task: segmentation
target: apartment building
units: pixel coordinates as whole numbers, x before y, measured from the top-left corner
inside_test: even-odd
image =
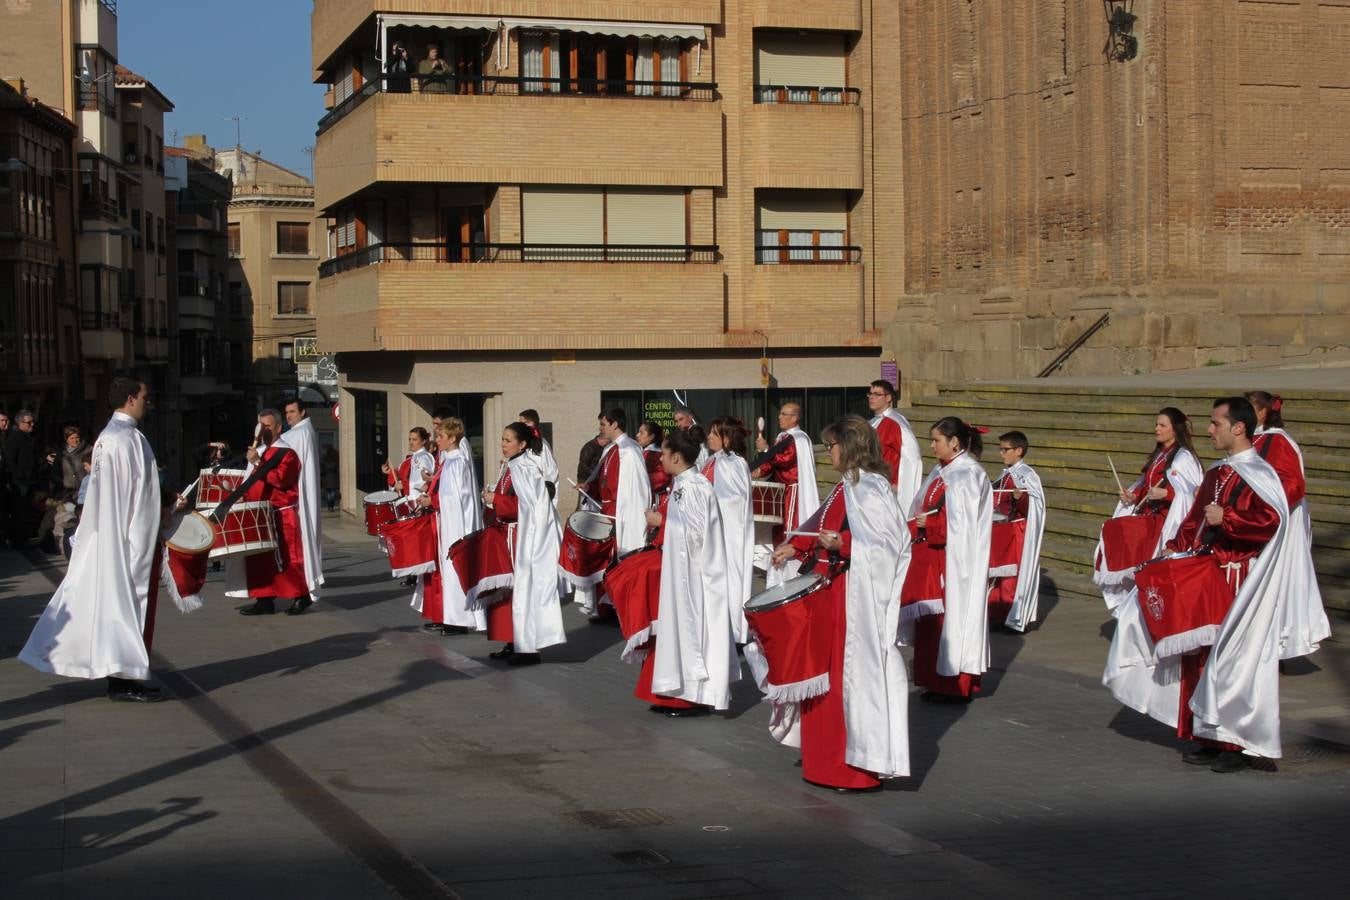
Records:
[[[874,96],[880,65],[895,71],[893,59],[874,60],[871,4],[684,0],[656,5],[633,0],[491,3],[339,0],[316,5],[312,20],[314,79],[332,87],[315,148],[316,207],[333,222],[317,289],[318,345],[337,356],[342,414],[342,499],[349,510],[382,482],[378,466],[386,455],[402,456],[403,435],[442,405],[459,411],[495,473],[496,437],[523,407],[539,408],[565,471],[605,406],[622,405],[634,417],[669,421],[672,406],[685,402],[704,418],[726,413],[772,422],[780,402],[803,401],[812,431],[843,411],[866,409],[860,386],[879,375],[880,335],[899,291],[902,206],[874,198],[876,186],[899,184],[899,162],[872,154],[878,143],[898,146],[899,106]]]

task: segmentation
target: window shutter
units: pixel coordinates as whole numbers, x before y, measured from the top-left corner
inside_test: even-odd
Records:
[[[530,245],[601,245],[604,241],[603,193],[598,189],[545,188],[522,190],[523,220],[523,243]]]
[[[627,189],[620,191],[611,190],[607,196],[608,243],[612,245],[672,245],[681,246],[686,243],[685,206],[685,192],[680,190],[638,189]]]
[[[846,87],[844,35],[828,33],[817,33],[804,35],[773,32],[756,33],[756,84],[789,85],[811,87]]]

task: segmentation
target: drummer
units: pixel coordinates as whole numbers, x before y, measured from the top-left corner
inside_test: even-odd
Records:
[[[645,514],[651,504],[651,487],[642,450],[636,441],[626,433],[627,414],[620,406],[605,410],[598,418],[600,434],[606,442],[597,470],[591,481],[581,488],[600,505],[599,512],[615,519],[615,556],[645,546],[647,528]],[[593,587],[576,587],[575,598],[580,609],[595,621],[599,616],[597,590]]]
[[[745,457],[748,431],[740,421],[731,417],[719,417],[710,423],[707,441],[711,456],[704,470],[705,477],[713,484],[722,521],[728,571],[729,605],[733,633],[738,644],[745,644],[749,639],[743,606],[752,593],[754,539],[755,525],[751,497],[750,474]]]
[[[652,494],[654,498],[668,493],[671,479],[661,464],[661,453],[664,436],[664,431],[660,425],[650,420],[645,420],[639,425],[636,435],[637,442],[642,449]]]
[[[436,472],[418,501],[420,506],[434,511],[437,531],[437,571],[419,577],[417,605],[426,622],[423,628],[446,635],[458,635],[487,629],[483,610],[468,610],[460,581],[447,560],[448,549],[459,539],[483,527],[483,507],[471,458],[467,453],[464,424],[457,417],[447,416],[436,427],[435,436],[439,453]]]
[[[800,526],[806,533],[775,549],[775,562],[798,558],[804,573],[835,574],[828,587],[833,613],[829,689],[823,694],[802,701],[776,704],[772,735],[783,744],[800,747],[803,780],[844,794],[881,790],[880,778],[909,775],[907,716],[908,681],[902,656],[893,638],[901,584],[909,558],[909,543],[877,436],[868,420],[849,414],[826,428],[821,437],[833,464],[842,477],[816,513]],[[758,644],[746,648],[749,659],[759,652]]]
[[[504,599],[490,606],[487,615],[488,639],[505,641],[505,646],[489,654],[491,658],[506,660],[513,666],[540,663],[539,650],[565,642],[558,589],[559,525],[537,456],[534,432],[521,422],[507,424],[500,443],[504,465],[497,485],[484,491],[483,500],[496,513],[492,526],[512,533],[506,544],[513,548],[512,565],[513,586]]]
[[[431,450],[430,435],[425,428],[418,426],[410,430],[408,436],[409,453],[397,467],[393,467],[387,459],[380,468],[386,476],[389,487],[415,502],[424,491],[426,483],[434,472],[436,462]]]
[[[519,412],[518,421],[530,428],[539,446],[538,451],[530,451],[535,452],[544,475],[549,492],[556,510],[558,500],[558,494],[559,470],[556,459],[548,442],[544,439],[539,427],[540,421],[540,415],[536,409],[528,408]]]
[[[1190,509],[1204,473],[1192,444],[1190,421],[1182,411],[1174,407],[1163,407],[1155,418],[1155,448],[1143,467],[1139,476],[1129,487],[1120,490],[1119,501],[1112,517],[1138,515],[1162,517],[1161,533],[1156,547],[1160,547],[1173,537],[1181,521]],[[1126,601],[1133,586],[1133,571],[1112,571],[1107,568],[1105,554],[1099,545],[1096,555],[1093,580],[1101,588],[1108,607],[1113,610]]]
[[[253,502],[265,501],[272,505],[277,544],[276,553],[255,553],[244,557],[243,563],[248,595],[255,603],[239,610],[242,615],[251,616],[275,613],[275,598],[292,600],[285,612],[289,615],[301,615],[312,603],[305,571],[304,544],[297,505],[300,499],[301,459],[294,450],[279,443],[281,414],[269,408],[259,414],[259,441],[264,450],[249,446],[245,456],[254,468],[266,463],[269,467],[265,475],[244,491],[243,500]]]
[[[1000,435],[998,451],[1005,467],[993,488],[994,520],[1005,522],[1025,521],[1024,537],[1016,553],[1016,573],[1000,576],[991,569],[988,614],[992,629],[1023,633],[1036,619],[1039,587],[1039,553],[1044,530],[1046,503],[1043,486],[1037,472],[1024,460],[1030,445],[1025,433],[1015,430]]]
[[[664,529],[659,599],[654,646],[644,660],[634,695],[650,704],[651,711],[673,717],[692,716],[729,708],[731,683],[740,679],[740,669],[730,624],[728,575],[720,511],[712,486],[694,467],[701,444],[690,431],[674,430],[663,439],[662,464],[673,483],[665,517],[653,510],[646,513],[647,524]]]
[[[771,448],[763,434],[757,435],[756,446],[761,453],[750,465],[752,477],[769,479],[785,485],[783,524],[774,526],[773,542],[776,547],[786,540],[786,532],[797,528],[797,524],[812,515],[819,505],[819,494],[816,479],[814,453],[811,439],[800,427],[802,409],[799,403],[787,402],[781,406],[778,414],[779,434],[776,442]],[[778,583],[793,574],[791,567],[771,566],[767,573],[768,584]]]
[[[987,579],[992,521],[992,489],[978,458],[982,449],[981,429],[950,415],[936,422],[930,430],[931,446],[937,461],[915,500],[910,536],[924,547],[915,551],[900,594],[902,639],[914,647],[914,683],[926,689],[920,698],[929,702],[968,703],[980,688],[982,674],[989,666]]]

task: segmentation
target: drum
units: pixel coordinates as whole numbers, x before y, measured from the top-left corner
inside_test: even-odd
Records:
[[[227,469],[214,470],[207,468],[200,471],[197,486],[195,501],[196,509],[213,509],[227,498],[247,476],[245,470]]]
[[[1155,644],[1155,654],[1160,659],[1180,655],[1215,643],[1220,627],[1234,600],[1234,592],[1225,579],[1216,558],[1208,553],[1200,556],[1185,555],[1150,562],[1137,573],[1135,578],[1142,620]]]
[[[383,540],[390,564],[392,577],[427,574],[436,570],[438,543],[436,525],[437,517],[433,515],[418,515],[385,522],[379,526],[379,535]]]
[[[829,670],[833,637],[833,619],[827,580],[820,573],[797,576],[752,596],[744,606],[747,621],[760,646],[768,665],[767,694],[770,699],[780,702],[794,702],[821,695],[829,690]]]
[[[508,594],[503,590],[513,586],[513,565],[511,549],[507,539],[507,528],[491,526],[472,533],[452,544],[448,552],[448,559],[459,581],[465,595],[468,609],[484,608],[507,598]]]
[[[173,519],[166,543],[168,563],[176,587],[181,597],[189,597],[199,593],[206,581],[210,552],[215,541],[215,527],[212,522],[200,513],[186,511]]]
[[[272,505],[265,501],[234,503],[222,521],[213,523],[215,527],[215,538],[210,554],[211,559],[275,551],[278,547]]]
[[[751,500],[754,521],[782,525],[785,520],[785,499],[786,487],[783,483],[764,481],[751,481]]]
[[[402,499],[396,491],[385,490],[366,494],[363,500],[367,533],[372,536],[378,536],[380,524],[396,520],[395,504]]]
[[[1105,566],[1106,570],[1114,572],[1131,570],[1154,557],[1162,529],[1164,517],[1155,515],[1130,515],[1112,518],[1103,523],[1101,534]]]
[[[992,524],[989,567],[989,577],[1007,577],[1017,574],[1026,530],[1026,519],[1019,519],[1011,521],[996,521]]]
[[[625,553],[604,572],[605,590],[612,602],[619,621],[622,636],[631,644],[625,651],[625,655],[645,644],[650,637],[651,624],[658,618],[662,554],[661,547],[648,546]]]
[[[614,549],[614,524],[610,519],[590,511],[576,511],[568,517],[560,551],[559,564],[564,578],[576,587],[588,587],[602,580],[606,568],[613,559]]]

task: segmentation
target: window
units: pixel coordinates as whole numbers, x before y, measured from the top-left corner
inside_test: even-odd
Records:
[[[227,229],[227,239],[228,253],[230,257],[238,257],[242,256],[241,247],[241,227],[240,223],[229,223]]]
[[[844,192],[828,191],[765,191],[757,192],[759,222],[757,264],[769,264],[846,262],[847,202]]]
[[[632,188],[617,190],[554,188],[529,188],[522,191],[523,231],[526,258],[533,260],[627,260],[658,261],[665,259],[683,260],[686,246],[685,191],[679,190]],[[649,245],[666,249],[642,250]]]
[[[248,298],[248,294],[244,287],[242,282],[234,281],[229,282],[229,293],[230,315],[237,317],[241,317],[245,316],[245,305]]]
[[[559,34],[556,32],[524,31],[521,36],[520,64],[522,79],[522,90],[526,92],[560,92],[562,83],[558,80],[560,73]]]
[[[277,315],[311,315],[309,300],[309,282],[279,282],[278,286],[277,299]]]
[[[277,222],[277,254],[304,255],[309,255],[309,224],[302,222]]]
[[[284,374],[289,374],[295,372],[294,348],[294,344],[289,342],[278,343],[278,352],[279,370]]]
[[[826,33],[757,32],[755,61],[756,103],[842,103],[843,97],[842,87],[846,86],[845,42],[842,35]]]

